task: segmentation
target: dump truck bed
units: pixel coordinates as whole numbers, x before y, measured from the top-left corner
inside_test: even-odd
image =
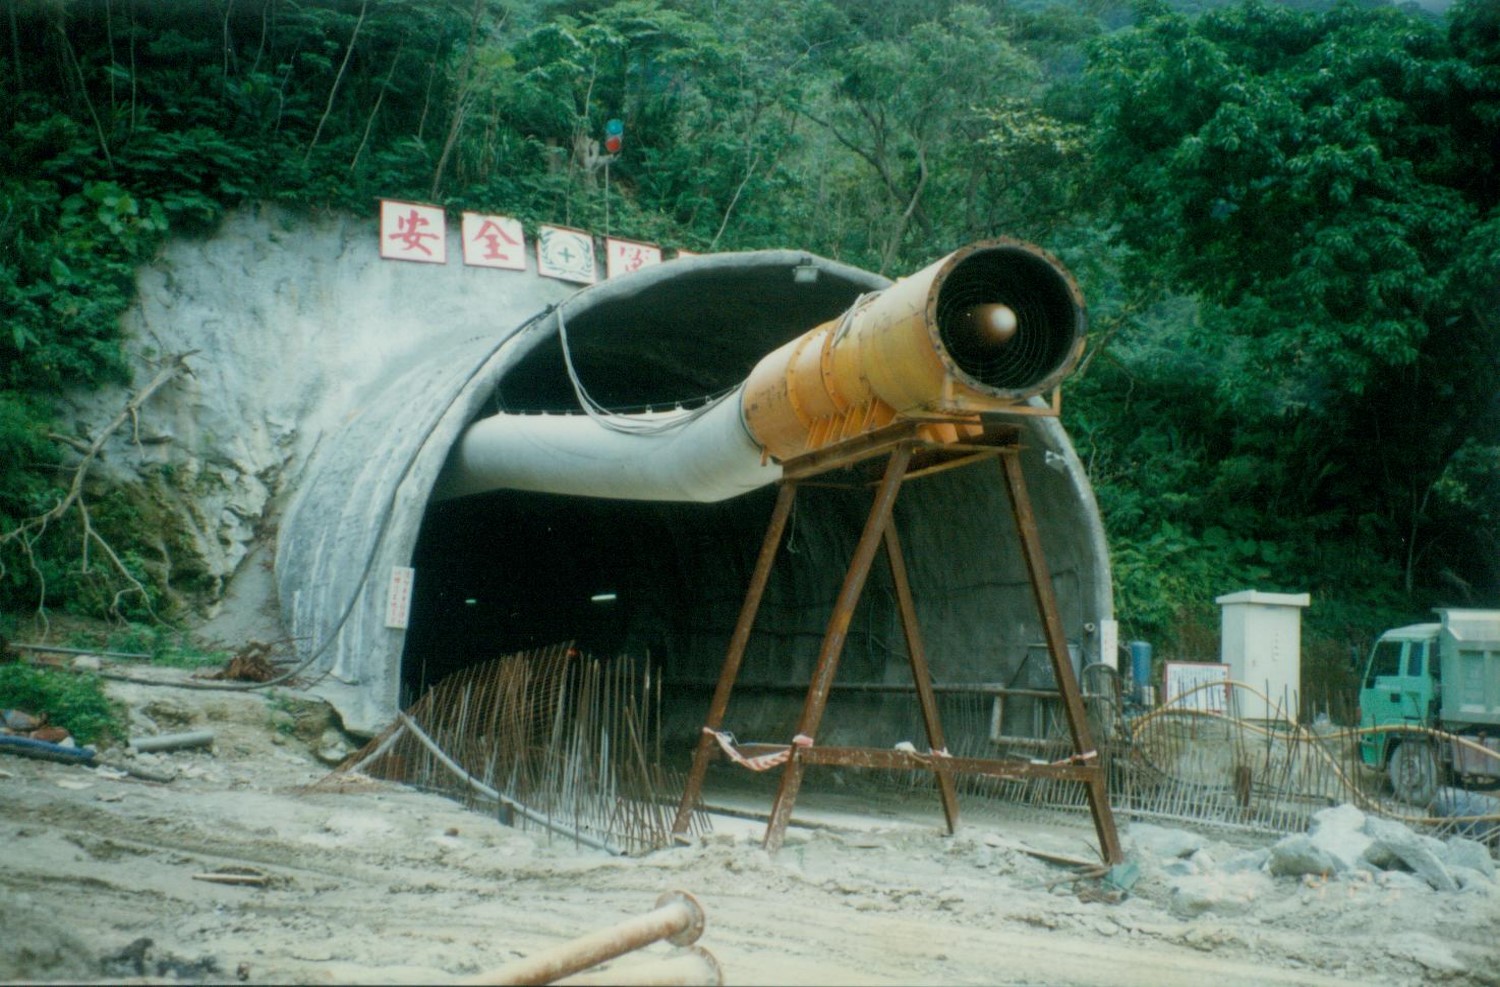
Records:
[[[1453,726],[1474,725],[1500,727],[1500,610],[1443,610],[1441,640],[1441,717],[1445,723]]]

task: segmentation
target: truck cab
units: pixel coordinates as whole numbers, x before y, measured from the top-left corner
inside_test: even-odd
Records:
[[[1389,630],[1378,639],[1366,663],[1359,696],[1360,726],[1366,728],[1398,725],[1433,726],[1438,701],[1439,649],[1440,623],[1422,623]],[[1402,739],[1398,733],[1373,733],[1360,736],[1361,761],[1372,768],[1385,769],[1392,752]]]

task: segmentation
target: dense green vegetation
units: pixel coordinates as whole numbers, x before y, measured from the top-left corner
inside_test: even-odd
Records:
[[[47,714],[50,723],[68,730],[79,745],[107,745],[113,740],[123,740],[123,715],[105,694],[102,680],[96,675],[53,668],[12,663],[0,665],[0,707],[24,711],[36,715]]]
[[[13,0],[3,32],[0,184],[0,537],[58,501],[57,468],[68,448],[49,434],[52,403],[62,391],[119,379],[124,369],[117,321],[132,297],[132,272],[170,232],[207,231],[227,209],[251,200],[370,214],[378,196],[405,197],[564,223],[705,251],[793,245],[896,276],[972,239],[1002,234],[1037,240],[1077,271],[1094,310],[1090,352],[1064,403],[1064,416],[1093,477],[1111,536],[1123,630],[1184,654],[1208,655],[1216,593],[1249,587],[1313,592],[1308,641],[1331,664],[1386,623],[1436,604],[1500,603],[1500,409],[1496,395],[1500,250],[1500,7],[1489,0],[1458,0],[1444,19],[1383,4],[1127,4],[1120,0],[741,0],[528,0],[260,0],[215,6],[181,0]],[[102,492],[95,515],[146,592],[124,593],[79,558],[81,520],[71,515],[0,548],[0,605],[14,612],[46,602],[139,618],[169,598],[129,531],[133,507]],[[625,121],[625,146],[604,179],[594,142],[611,116]]]

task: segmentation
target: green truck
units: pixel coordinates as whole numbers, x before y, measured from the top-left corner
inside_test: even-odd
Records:
[[[1366,663],[1360,691],[1360,724],[1362,728],[1411,726],[1435,728],[1463,737],[1466,742],[1436,741],[1422,732],[1386,731],[1362,735],[1359,755],[1367,767],[1385,770],[1397,797],[1416,805],[1429,805],[1442,785],[1453,782],[1468,787],[1500,786],[1500,610],[1438,609],[1440,622],[1416,624],[1385,631],[1377,640]]]

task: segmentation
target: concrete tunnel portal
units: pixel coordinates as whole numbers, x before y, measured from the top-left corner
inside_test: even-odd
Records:
[[[396,434],[377,420],[349,426],[360,442],[391,441],[412,450],[405,475],[393,482],[379,536],[347,610],[365,621],[383,606],[385,562],[415,569],[408,627],[383,634],[360,633],[322,594],[304,598],[317,569],[336,565],[329,553],[296,549],[298,527],[332,511],[347,532],[372,511],[340,503],[340,488],[354,489],[347,472],[318,480],[324,508],[292,512],[283,531],[277,578],[308,639],[335,638],[325,690],[352,729],[374,730],[447,674],[509,653],[571,640],[592,657],[647,660],[666,684],[666,737],[691,739],[701,724],[775,500],[772,484],[711,503],[613,498],[503,489],[445,498],[432,493],[465,428],[491,415],[575,414],[579,406],[557,323],[562,315],[574,374],[599,404],[621,412],[691,406],[737,387],[763,356],[889,283],[874,275],[798,252],[771,251],[681,260],[588,288],[541,315],[498,330],[499,345],[468,349],[449,359],[466,367],[435,382],[434,427],[415,435]],[[1042,632],[998,465],[991,461],[906,483],[895,510],[926,648],[936,682],[1015,682]],[[794,722],[844,572],[870,504],[868,489],[804,489],[777,557],[731,705],[731,719],[743,735],[780,740]],[[1099,660],[1099,624],[1112,616],[1107,553],[1092,491],[1057,419],[1020,416],[1021,455],[1067,636],[1086,662]],[[855,613],[840,665],[838,683],[910,683],[890,573],[877,563]],[[824,728],[831,742],[896,743],[905,725],[881,726],[878,700],[853,717],[831,711]]]

